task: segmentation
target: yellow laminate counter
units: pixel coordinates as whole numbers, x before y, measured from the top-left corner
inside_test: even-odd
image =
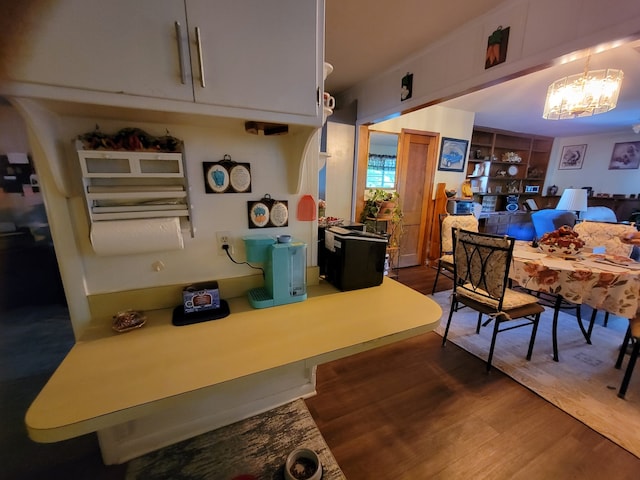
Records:
[[[341,293],[326,284],[308,288],[310,297],[302,302],[262,309],[252,309],[244,297],[228,299],[231,314],[223,319],[177,327],[171,324],[172,309],[148,311],[146,326],[122,335],[108,331],[77,342],[30,407],[26,415],[26,423],[30,438],[40,442],[54,442],[111,427],[157,412],[204,393],[211,387],[303,360],[315,365],[433,330],[438,324],[442,311],[433,300],[393,280],[385,278],[381,286]]]

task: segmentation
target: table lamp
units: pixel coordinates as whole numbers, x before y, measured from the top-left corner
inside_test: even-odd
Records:
[[[571,211],[576,212],[578,220],[580,217],[580,212],[587,212],[587,190],[583,189],[577,189],[569,188],[564,190],[556,207],[557,210]]]

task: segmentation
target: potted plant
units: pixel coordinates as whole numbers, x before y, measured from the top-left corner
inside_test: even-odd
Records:
[[[361,222],[364,222],[369,219],[388,220],[395,215],[400,213],[399,206],[399,194],[395,191],[386,190],[378,188],[378,189],[369,190],[361,216]]]
[[[379,189],[374,189],[369,191],[360,216],[360,222],[365,224],[367,231],[378,233],[382,232],[389,235],[389,242],[390,246],[397,246],[402,232],[402,222],[403,214],[400,205],[400,197],[398,192],[389,190]]]

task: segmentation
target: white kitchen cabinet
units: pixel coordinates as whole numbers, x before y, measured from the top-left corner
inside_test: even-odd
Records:
[[[279,122],[278,114],[295,115],[293,123],[320,126],[322,118],[321,104],[324,10],[324,0],[237,0],[233,1],[187,0],[61,0],[53,2],[45,2],[25,19],[25,33],[15,45],[16,60],[11,64],[10,81],[46,86],[69,87],[83,91],[106,92],[117,96],[101,102],[114,106],[148,108],[150,103],[136,97],[147,97],[201,104],[195,111],[216,116]],[[164,103],[155,108],[188,112],[189,107]],[[68,98],[69,92],[59,93]]]
[[[12,62],[9,77],[14,81],[132,95],[193,101],[192,84],[182,84],[180,80],[179,46],[174,24],[176,20],[186,27],[186,17],[183,0],[130,1],[126,0],[61,0],[53,2],[40,2],[24,21],[25,32],[12,49],[16,54],[16,61]]]
[[[196,102],[225,106],[295,114],[314,117],[319,116],[323,59],[322,55],[323,25],[316,0],[237,0],[233,2],[214,2],[203,0],[186,0],[195,95]],[[199,52],[196,28],[199,33],[201,49]]]

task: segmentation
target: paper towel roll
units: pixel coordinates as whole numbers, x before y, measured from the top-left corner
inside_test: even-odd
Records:
[[[91,227],[90,239],[94,250],[98,255],[119,255],[136,254],[183,249],[184,245],[178,217],[170,217],[166,218],[152,218],[146,219],[102,221],[94,222]]]

